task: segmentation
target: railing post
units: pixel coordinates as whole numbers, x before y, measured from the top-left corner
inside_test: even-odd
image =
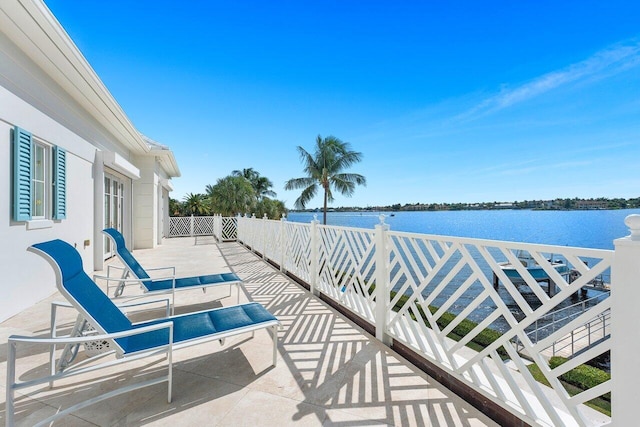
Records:
[[[247,215],[246,213],[243,215],[239,215],[242,219],[242,243],[246,246],[250,245],[249,244],[250,226],[247,219]],[[240,222],[240,218],[238,222],[239,224]],[[239,230],[240,232],[240,228],[239,226]]]
[[[193,237],[194,235],[194,227],[195,229],[194,222],[194,216],[193,213],[190,217],[190,237]]]
[[[242,242],[244,245],[244,240],[243,236],[244,230],[241,225],[242,221],[242,217],[240,213],[239,212],[235,218],[235,231],[236,241],[238,242]]]
[[[310,289],[311,293],[317,296],[320,293],[317,291],[318,271],[318,265],[319,261],[318,256],[319,252],[318,247],[318,233],[317,226],[319,222],[317,218],[317,214],[314,214],[314,218],[311,222],[310,245],[311,245],[310,274]]]
[[[262,256],[263,260],[267,259],[266,251],[267,245],[267,223],[268,217],[266,213],[263,214],[262,223]]]
[[[612,400],[612,425],[621,426],[637,424],[637,382],[640,377],[640,365],[637,361],[640,354],[640,342],[637,338],[636,330],[638,321],[637,312],[638,293],[640,289],[638,281],[640,277],[640,215],[635,214],[626,217],[625,222],[631,232],[629,236],[614,240],[615,251],[612,268],[611,287],[611,362],[612,388],[611,392]]]
[[[387,345],[391,345],[391,338],[387,333],[388,309],[390,301],[390,291],[388,288],[389,276],[388,272],[389,262],[389,249],[387,245],[387,232],[389,229],[389,225],[384,223],[385,215],[380,214],[380,224],[375,225],[375,254],[376,258],[375,271],[375,288],[376,304],[375,309],[376,331],[376,338]]]
[[[252,233],[251,240],[251,247],[253,252],[256,253],[257,251],[258,240],[256,236],[256,226],[255,222],[256,218],[255,213],[252,213],[251,217],[251,229]]]
[[[288,239],[285,238],[285,225],[286,217],[284,213],[282,213],[280,221],[279,240],[280,238],[280,256],[279,263],[281,272],[283,273],[287,272],[284,264],[287,251],[287,247]]]
[[[571,333],[571,357],[573,356],[575,352],[574,347],[575,341],[574,334],[574,330],[572,330]]]

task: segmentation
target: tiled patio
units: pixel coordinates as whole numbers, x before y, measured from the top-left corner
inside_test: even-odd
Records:
[[[226,262],[245,282],[240,302],[251,300],[260,302],[281,320],[283,327],[279,334],[277,367],[271,367],[272,343],[267,331],[227,340],[222,347],[217,341],[174,352],[174,387],[172,403],[166,403],[166,385],[157,385],[116,397],[81,410],[60,420],[56,425],[74,426],[139,425],[275,426],[292,425],[362,426],[377,425],[478,426],[495,424],[473,407],[429,377],[248,250],[234,242],[217,244],[208,238],[200,239],[195,246],[193,238],[166,239],[161,247],[151,250],[137,250],[134,254],[145,267],[176,265],[179,277],[223,270]],[[129,382],[149,378],[165,366],[164,361],[151,359],[117,366],[111,370],[69,379],[49,389],[45,386],[34,387],[16,395],[17,419],[18,425],[31,425],[55,412],[92,395],[113,389]],[[62,298],[55,296],[0,324],[2,395],[4,401],[6,366],[6,339],[13,334],[47,337],[49,330],[50,302]],[[225,288],[204,293],[200,290],[178,292],[176,299],[176,313],[235,304],[235,295],[219,300],[229,289]],[[43,347],[23,347],[19,354],[17,377],[24,380],[48,370],[48,349]],[[76,315],[67,309],[62,318],[70,328]],[[34,262],[43,262],[34,255]],[[0,406],[4,418],[4,403]],[[161,314],[157,311],[144,316]]]

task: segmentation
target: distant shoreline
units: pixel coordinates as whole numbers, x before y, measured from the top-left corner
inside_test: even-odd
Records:
[[[375,206],[359,207],[355,206],[347,207],[329,208],[327,212],[371,212],[436,211],[495,210],[534,210],[557,211],[594,210],[615,210],[640,208],[640,197],[628,199],[610,199],[606,198],[590,199],[564,199],[505,202],[459,203],[438,203],[396,204],[384,206]],[[321,208],[298,210],[290,208],[289,212],[322,212]]]
[[[604,208],[514,208],[462,208],[440,209],[399,209],[399,210],[383,208],[360,208],[356,207],[350,208],[332,208],[327,210],[328,213],[345,212],[429,212],[452,211],[472,211],[487,210],[506,211],[519,210],[542,211],[595,211],[633,209],[640,208],[640,206],[632,206],[628,207]],[[306,209],[304,210],[288,209],[288,212],[293,213],[322,213],[322,209]]]

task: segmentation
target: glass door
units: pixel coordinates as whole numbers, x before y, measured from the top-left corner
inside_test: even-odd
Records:
[[[113,175],[105,174],[104,191],[104,228],[114,228],[123,233],[124,204],[124,183],[119,179]],[[105,235],[104,242],[104,259],[112,257],[115,249],[110,240]]]

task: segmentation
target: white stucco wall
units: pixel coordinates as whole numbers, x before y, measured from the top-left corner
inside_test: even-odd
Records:
[[[91,145],[5,89],[0,86],[0,189],[0,243],[0,269],[3,279],[0,283],[0,322],[21,311],[55,292],[55,277],[51,268],[44,260],[26,250],[33,243],[59,238],[76,245],[83,258],[85,270],[89,272],[93,271],[93,193],[92,163],[84,157],[96,150]],[[12,222],[11,217],[11,142],[11,129],[16,125],[22,127],[29,131],[38,139],[47,143],[60,146],[67,150],[67,219],[59,221],[54,221],[52,227],[40,229],[27,229],[27,222]],[[83,246],[85,239],[91,241],[88,247]]]

